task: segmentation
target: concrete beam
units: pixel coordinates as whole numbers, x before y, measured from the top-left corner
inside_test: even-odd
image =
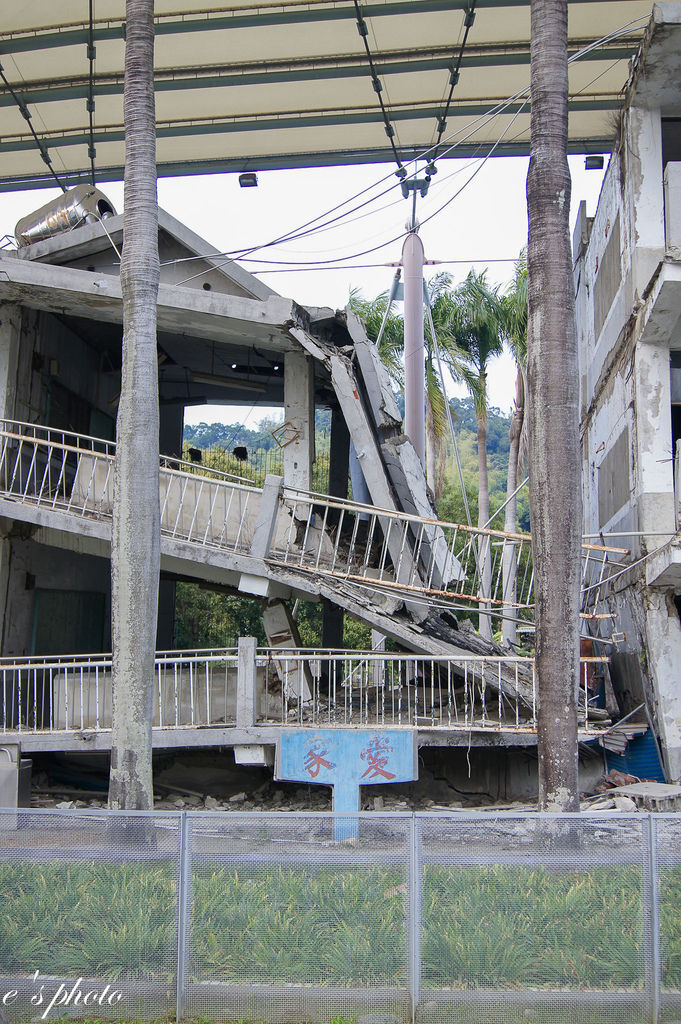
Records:
[[[286,727],[269,725],[246,728],[237,726],[175,727],[154,728],[152,732],[152,747],[157,750],[201,747],[274,746]],[[537,741],[535,732],[521,729],[481,730],[434,728],[418,728],[416,744],[420,747],[483,747],[535,747]],[[107,730],[98,731],[80,731],[3,733],[3,743],[14,744],[20,742],[22,753],[73,751],[90,752],[111,750],[111,731]],[[594,738],[594,734],[580,730],[578,737],[581,742]]]
[[[312,490],[312,464],[314,459],[314,361],[304,351],[286,352],[284,372],[285,420],[293,438],[283,447],[284,473],[284,484],[289,487],[305,491]]]
[[[220,343],[243,345],[245,337],[260,348],[279,353],[293,350],[295,346],[287,332],[287,324],[299,324],[305,317],[304,311],[291,300],[273,295],[263,301],[172,285],[160,284],[157,312],[159,332],[203,338]],[[11,301],[27,307],[122,325],[122,305],[119,277],[38,263],[0,255],[0,301]]]

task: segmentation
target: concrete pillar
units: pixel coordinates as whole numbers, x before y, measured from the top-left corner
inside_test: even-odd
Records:
[[[681,657],[681,625],[676,611],[666,593],[654,588],[647,588],[645,606],[647,641],[647,659],[652,678],[655,697],[655,715],[668,782],[681,785],[681,690],[678,684],[678,668]]]
[[[329,496],[347,499],[348,489],[350,437],[348,428],[340,408],[332,408],[331,423],[329,476]],[[321,642],[323,648],[343,649],[344,610],[331,601],[322,598],[322,635]],[[329,510],[328,521],[329,526],[336,526],[339,517],[336,510]]]
[[[255,638],[249,637],[239,637],[238,642],[237,696],[236,723],[238,728],[249,728],[255,725],[257,720],[257,681],[256,660],[257,642]]]
[[[348,488],[350,437],[346,421],[339,407],[334,407],[331,414],[330,456],[329,473],[329,494],[334,497],[347,498]]]
[[[175,603],[176,595],[176,584],[174,580],[162,578],[159,582],[158,611],[156,642],[157,650],[173,650],[174,644]]]
[[[283,482],[281,477],[271,474],[266,474],[249,554],[262,562],[267,558],[275,528]],[[270,582],[264,574],[242,573],[238,587],[239,591],[260,596],[268,596],[270,589]]]
[[[350,476],[352,487],[353,499],[356,503],[371,505],[372,501],[370,491],[365,478],[361,464],[353,443],[351,441],[349,454]],[[364,512],[359,514],[361,519],[369,519],[369,514]]]
[[[404,270],[404,349],[405,371],[405,431],[419,457],[421,464],[425,465],[425,389],[423,279],[424,249],[419,236],[413,231],[406,236],[402,252],[402,262]]]
[[[273,601],[265,604],[262,617],[269,647],[274,650],[285,650],[293,648],[300,648],[301,644],[296,624],[287,605],[282,601]],[[286,696],[297,698],[304,702],[311,700],[312,680],[306,663],[287,657],[275,661],[275,667]]]
[[[183,423],[183,409],[182,405],[161,405],[159,411],[159,449],[161,454],[181,459],[182,451]],[[162,578],[159,583],[158,615],[156,644],[158,650],[170,650],[174,645],[174,625],[175,619],[176,581]]]
[[[669,351],[667,347],[639,341],[634,356],[634,373],[635,405],[637,410],[635,448],[634,452],[638,511],[638,529],[644,533],[658,534],[668,529],[670,538],[675,534],[675,513],[673,475],[671,452],[671,383],[669,365]],[[648,538],[649,550],[663,543],[664,537],[654,535]]]
[[[182,449],[184,410],[182,406],[178,404],[167,405],[161,404],[159,410],[159,449],[161,454],[181,458]]]
[[[373,652],[380,653],[385,653],[386,647],[386,636],[379,631],[371,629],[371,647]],[[379,661],[373,662],[372,673],[372,684],[377,687],[381,687],[385,680],[385,666]]]
[[[1,303],[0,308],[0,418],[15,418],[15,408],[16,382],[18,364],[21,320],[21,308],[14,303]]]
[[[284,463],[284,482],[286,486],[308,491],[312,489],[312,465],[314,458],[314,367],[311,358],[302,352],[287,352],[285,357],[284,378],[285,417],[293,438],[283,449]]]
[[[14,303],[1,303],[0,308],[0,419],[13,419],[15,415],[16,387],[20,346],[21,308]],[[6,611],[11,553],[11,541],[7,539],[5,528],[0,534],[0,635],[3,640],[1,654],[5,654],[4,643],[6,632],[4,621]],[[7,531],[11,527],[11,523],[2,523]]]
[[[332,649],[344,649],[344,611],[341,607],[324,598],[322,600],[322,647]]]

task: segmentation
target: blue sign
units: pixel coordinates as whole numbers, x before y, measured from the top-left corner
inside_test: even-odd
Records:
[[[332,786],[333,792],[333,811],[355,813],[360,810],[360,786],[415,781],[418,776],[416,730],[349,730],[340,728],[319,730],[295,729],[283,731],[278,741],[275,777],[279,780],[303,782]],[[337,839],[357,838],[357,820],[336,819],[334,835]]]

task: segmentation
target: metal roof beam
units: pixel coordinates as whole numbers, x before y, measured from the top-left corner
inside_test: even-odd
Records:
[[[260,116],[248,115],[220,120],[159,123],[157,127],[157,138],[177,138],[256,131],[272,131],[294,128],[312,128],[336,125],[381,123],[381,110],[362,108],[332,112],[316,111],[298,113],[282,112]],[[89,144],[89,132],[75,130],[66,134],[44,133],[42,137],[49,149]],[[404,121],[422,119],[431,122],[441,109],[436,105],[416,107],[391,110],[391,121]],[[597,99],[569,101],[569,110],[576,112],[620,109],[620,103],[616,98],[602,97]],[[477,118],[490,110],[491,102],[477,103],[464,103],[450,110],[450,119],[457,117]],[[0,141],[0,153],[29,151],[34,147],[31,136],[17,136]],[[96,129],[95,140],[96,144],[124,141],[123,125]],[[527,103],[514,103],[506,106],[501,117],[524,110],[529,114]],[[429,137],[432,127],[430,123],[427,133]],[[453,144],[444,140],[445,147]]]
[[[281,5],[270,11],[267,4],[247,14],[242,13],[208,12],[201,18],[184,18],[156,16],[156,35],[186,34],[207,31],[213,32],[221,30],[355,19],[356,13],[352,4],[343,6],[301,5],[296,4],[287,9]],[[62,30],[51,29],[23,34],[0,36],[0,53],[9,54],[69,46],[86,45],[89,41],[89,26],[84,23],[82,28],[67,27]],[[373,18],[417,13],[450,12],[454,6],[463,12],[466,8],[465,0],[454,3],[450,0],[396,0],[396,2],[367,4],[363,9],[364,18]],[[94,42],[124,38],[124,23],[107,22],[105,26],[94,26]],[[529,0],[478,0],[477,10],[487,9],[529,7]],[[588,4],[593,0],[570,0],[571,4]],[[639,0],[619,0],[620,8]]]
[[[280,62],[281,66],[262,62],[236,67],[230,64],[215,68],[187,69],[169,72],[157,71],[155,77],[156,93],[239,86],[366,77],[366,63],[359,58],[347,57],[320,61]],[[448,70],[451,64],[451,48],[443,47],[427,52],[402,51],[380,56],[380,75],[392,75],[444,70]],[[33,85],[21,82],[21,98],[29,104],[87,99],[90,90],[87,74],[64,82],[37,82]],[[477,52],[469,50],[463,58],[462,69],[514,66],[528,64],[530,51],[525,44],[518,44],[517,49],[507,48]],[[585,59],[591,61],[629,60],[631,49],[618,44],[587,54]],[[95,96],[123,95],[123,75],[95,81]],[[13,99],[7,92],[0,92],[0,107],[13,106]],[[580,47],[575,45],[570,52],[575,53]]]
[[[382,163],[392,163],[394,159],[390,148],[371,148],[360,152],[337,150],[322,150],[318,152],[288,155],[235,156],[215,159],[175,161],[158,164],[157,173],[159,178],[224,173],[238,173],[248,170],[288,169]],[[34,189],[53,185],[53,180],[49,174],[9,176],[0,180],[0,193]],[[588,138],[575,138],[568,143],[568,153],[575,155],[607,152],[611,149],[612,136],[595,137],[591,132]],[[454,155],[458,158],[483,157],[495,144],[491,141],[483,144],[470,142],[458,147]],[[529,142],[525,140],[497,144],[494,156],[527,156]],[[98,168],[97,177],[99,183],[123,180],[123,165]],[[62,173],[62,177],[69,186],[89,181],[89,169],[85,166],[79,170]],[[420,155],[423,149],[401,146],[401,152],[405,162]]]

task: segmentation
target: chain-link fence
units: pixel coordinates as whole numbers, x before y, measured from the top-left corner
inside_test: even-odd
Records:
[[[482,814],[358,814],[358,840],[335,843],[332,813],[127,813],[13,810],[0,812],[0,1005],[12,1024],[60,1018],[263,1022],[362,1021],[378,1024],[414,1020],[421,1024],[612,1024],[681,1020],[681,815],[616,814],[557,816],[489,812]]]

